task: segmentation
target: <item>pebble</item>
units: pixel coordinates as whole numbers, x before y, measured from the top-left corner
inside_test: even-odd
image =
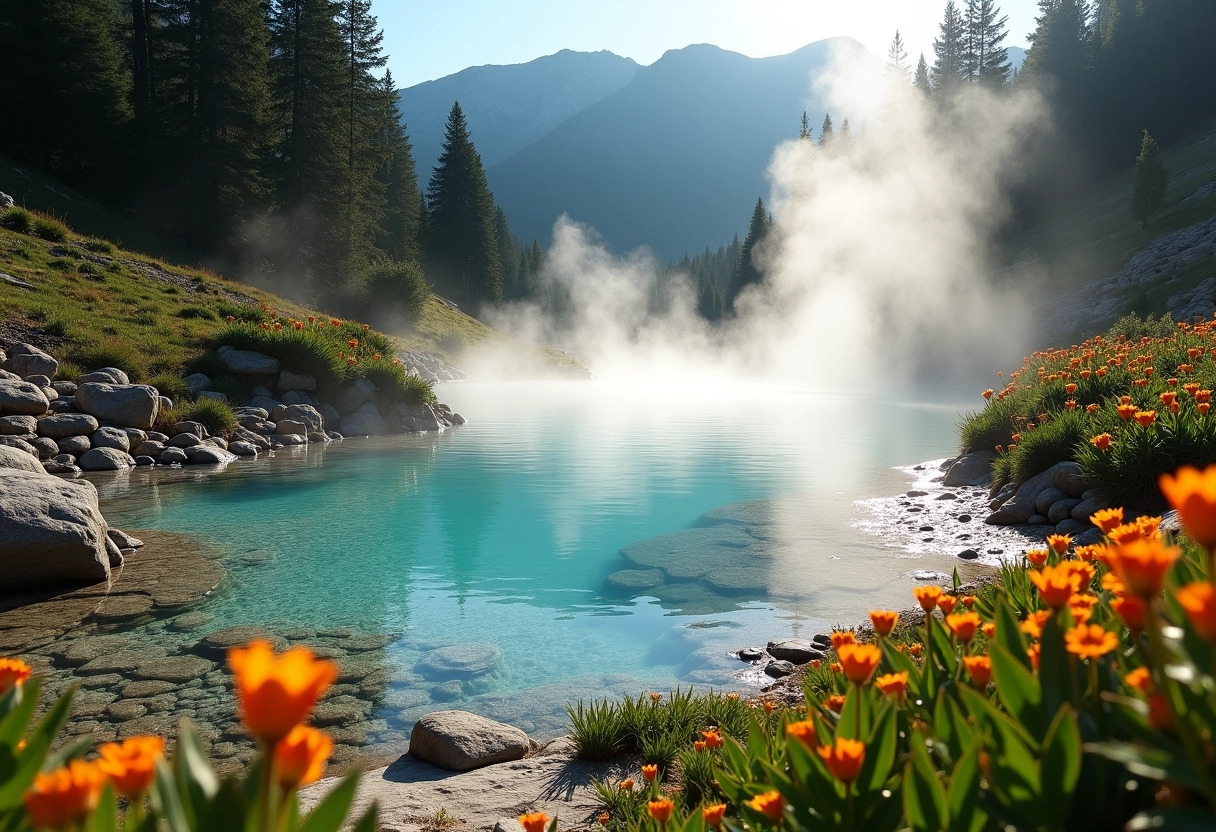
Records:
[[[968,548],[958,553],[957,557],[966,560],[972,560],[981,556],[976,550]]]
[[[960,522],[970,522],[973,518],[971,514],[963,513],[965,514],[961,514],[956,518]]]
[[[906,496],[911,498],[927,496],[928,492],[920,490],[910,490],[906,492]]]

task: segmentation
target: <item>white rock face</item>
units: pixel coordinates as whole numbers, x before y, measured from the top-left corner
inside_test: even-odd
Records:
[[[107,525],[98,508],[97,491],[91,483],[81,480],[66,480],[41,472],[0,468],[0,590],[5,591],[60,584],[86,585],[109,580],[109,558],[107,546]]]

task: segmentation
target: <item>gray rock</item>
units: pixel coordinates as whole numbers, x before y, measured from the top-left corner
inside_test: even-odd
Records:
[[[98,429],[99,423],[93,416],[82,413],[76,414],[59,414],[48,416],[38,420],[37,431],[39,435],[55,439],[79,436],[90,436]]]
[[[1073,538],[1073,542],[1074,546],[1080,546],[1093,545],[1101,542],[1103,537],[1101,530],[1095,527],[1092,526],[1082,531]]]
[[[70,397],[62,397],[57,400],[49,402],[49,411],[54,414],[68,414],[79,413],[80,411],[76,405],[74,396]]]
[[[961,551],[957,554],[957,557],[964,560],[973,560],[979,558],[980,554],[976,550],[968,548]]]
[[[48,460],[52,459],[60,453],[57,443],[51,439],[43,437],[35,437],[27,441],[35,450],[39,458],[43,460]]]
[[[36,455],[0,444],[0,472],[17,470],[40,474],[45,472]],[[3,537],[3,529],[0,527],[0,537]]]
[[[29,455],[37,459],[39,456],[38,451],[30,443],[19,437],[14,436],[0,435],[0,446],[7,447]]]
[[[464,695],[464,691],[462,682],[458,680],[450,680],[434,687],[431,691],[431,699],[437,702],[450,702],[459,699]]]
[[[469,678],[485,674],[495,670],[501,666],[501,651],[496,645],[485,643],[467,643],[435,649],[426,654],[418,663],[417,667],[420,672],[439,677]]]
[[[1046,515],[1051,507],[1058,501],[1067,497],[1065,493],[1055,487],[1049,486],[1039,493],[1034,502],[1036,513]]]
[[[110,448],[129,453],[130,447],[129,440],[125,432],[117,428],[107,427],[101,427],[91,435],[91,444],[93,448]]]
[[[371,436],[384,434],[386,426],[375,405],[371,403],[365,403],[357,408],[354,412],[343,418],[338,428],[339,432],[346,436]]]
[[[790,675],[794,672],[795,668],[791,662],[783,660],[775,660],[768,663],[764,668],[764,673],[771,677],[778,678],[782,678]]]
[[[194,395],[210,388],[213,383],[212,379],[202,373],[194,373],[184,378],[183,380],[187,388]]]
[[[192,447],[201,444],[201,439],[196,435],[192,433],[177,433],[167,442],[168,446],[182,449]]]
[[[764,657],[765,652],[759,648],[743,648],[738,651],[738,656],[741,661],[749,662],[758,661]]]
[[[805,664],[813,660],[823,659],[825,654],[822,650],[809,641],[797,639],[787,639],[768,643],[767,648],[768,653],[776,659],[783,660],[797,664]]]
[[[232,434],[233,440],[242,442],[252,445],[259,450],[266,451],[270,449],[270,443],[265,436],[242,427],[238,427]]]
[[[267,412],[272,411],[281,404],[278,400],[268,397],[255,395],[250,399],[250,404],[258,408]]]
[[[54,458],[54,461],[64,465],[74,465],[76,460],[75,456],[69,453],[61,453]]]
[[[1070,535],[1081,530],[1084,527],[1083,524],[1069,517],[1067,517],[1056,525],[1055,530],[1056,534],[1066,534]]]
[[[77,457],[87,452],[92,446],[91,440],[89,436],[69,436],[57,440],[57,446],[60,453],[69,454]]]
[[[210,464],[225,464],[235,461],[237,457],[225,450],[211,445],[198,445],[184,449],[189,464],[205,465]]]
[[[276,434],[285,435],[293,435],[306,436],[310,429],[309,424],[291,419],[283,419],[276,422]]]
[[[135,465],[138,467],[144,467],[156,465],[156,458],[150,455],[136,455],[134,458]]]
[[[134,460],[125,452],[112,448],[94,448],[78,457],[77,464],[84,471],[110,471],[125,470],[134,466]]]
[[[1045,515],[1039,514],[1034,514],[1027,520],[1027,524],[1033,526],[1046,526],[1050,525],[1049,519]]]
[[[228,397],[222,393],[214,391],[203,391],[198,394],[198,399],[211,399],[226,404],[228,403]]]
[[[1053,523],[1058,524],[1067,519],[1071,519],[1071,515],[1072,509],[1081,502],[1079,499],[1066,497],[1052,504],[1047,513],[1049,521]]]
[[[258,447],[250,443],[238,440],[229,444],[228,450],[235,455],[245,457],[256,457],[259,451]]]
[[[49,401],[43,391],[37,386],[24,381],[16,381],[5,379],[0,379],[0,414],[41,416],[49,409]]]
[[[51,379],[44,375],[31,375],[24,378],[24,380],[37,386],[45,391],[48,388],[54,390],[51,383]],[[57,391],[54,391],[57,399]]]
[[[987,485],[991,480],[991,464],[996,455],[993,451],[978,451],[959,457],[946,472],[943,484],[948,487]]]
[[[323,402],[318,409],[323,419],[325,428],[328,430],[334,430],[341,422],[341,414],[331,405]]]
[[[231,349],[220,351],[220,356],[227,371],[235,375],[267,375],[278,374],[282,368],[278,359],[253,351]]]
[[[283,370],[280,374],[277,384],[277,389],[281,391],[300,391],[311,392],[317,390],[317,384],[316,380],[313,376],[305,374],[297,374],[287,370]]]
[[[98,509],[97,491],[92,484],[82,480],[61,479],[42,472],[0,467],[0,590],[6,591],[58,584],[92,584],[109,580],[109,555],[107,549],[107,526]]]
[[[344,440],[344,436],[337,431],[329,430],[331,431],[326,431],[326,435],[331,441],[336,442],[340,442]]]
[[[169,447],[164,450],[158,458],[158,462],[162,465],[172,465],[174,464],[181,465],[186,463],[188,459],[184,450],[174,447]]]
[[[1051,483],[1069,497],[1081,498],[1087,490],[1091,487],[1092,483],[1085,477],[1081,468],[1076,462],[1069,462],[1061,463],[1053,467],[1054,474]]]
[[[306,436],[297,433],[289,434],[280,434],[276,433],[271,436],[272,448],[276,446],[283,447],[299,446],[306,445],[308,441]]]
[[[1076,520],[1082,523],[1086,523],[1090,522],[1090,517],[1097,512],[1109,506],[1109,502],[1103,497],[1099,495],[1095,495],[1078,501],[1071,511],[1071,517]]]
[[[1074,463],[1064,462],[1052,467],[1030,478],[1020,485],[1014,495],[997,509],[984,521],[988,524],[999,525],[1024,524],[1036,513],[1035,501],[1041,492],[1052,485],[1053,479],[1057,470],[1069,470],[1060,466],[1070,466]]]
[[[78,385],[75,382],[67,380],[53,380],[51,386],[62,396],[74,396]]]
[[[173,435],[184,434],[192,434],[200,439],[208,438],[209,433],[203,424],[196,421],[184,421],[175,424],[172,429]]]
[[[365,379],[359,379],[348,386],[343,392],[335,404],[339,412],[346,416],[353,414],[365,405],[376,402],[376,388],[371,382]]]
[[[663,572],[657,569],[639,570],[625,569],[607,575],[606,582],[614,588],[633,591],[646,589],[661,585],[664,580]]]
[[[451,415],[451,420],[453,424],[459,426],[467,424],[467,419],[457,412],[453,412]]]
[[[303,423],[308,426],[308,432],[322,430],[324,425],[324,419],[319,411],[313,406],[302,404],[285,404],[275,408],[268,418],[277,423],[285,419]]]
[[[422,717],[414,726],[410,738],[409,753],[413,756],[425,760],[447,770],[464,771],[523,758],[531,747],[527,735],[520,729],[463,711],[437,711]]]
[[[435,413],[429,405],[421,404],[412,408],[415,427],[416,430],[425,432],[440,431],[443,427]]]
[[[58,371],[58,361],[48,354],[34,346],[26,343],[19,343],[14,345],[7,350],[7,358],[0,367],[22,378],[34,375],[42,375],[52,379]]]
[[[24,436],[36,433],[38,421],[35,417],[28,415],[11,415],[0,417],[0,435],[11,435]]]
[[[313,431],[308,434],[307,438],[310,443],[323,444],[327,444],[332,441],[326,433],[319,431]]]
[[[63,476],[75,476],[82,473],[81,469],[73,463],[67,463],[52,459],[42,463],[45,473]]]
[[[120,530],[110,527],[107,531],[107,536],[121,549],[138,549],[144,547],[144,542],[140,539],[134,537]]]
[[[79,385],[75,399],[80,409],[96,417],[101,421],[148,430],[153,428],[159,407],[159,394],[154,387],[143,385],[118,386],[104,383],[91,382]]]
[[[163,395],[158,395],[158,412],[162,413],[170,411],[174,408],[174,404],[173,400]]]
[[[204,444],[210,444],[222,450],[228,450],[228,443],[224,438],[217,436],[211,436],[204,439]]]
[[[148,440],[135,447],[132,453],[137,456],[145,456],[154,458],[158,458],[167,446],[163,442],[152,440]]]
[[[147,432],[139,429],[128,427],[119,427],[127,435],[129,446],[133,448],[138,446],[148,439]]]
[[[112,367],[106,367],[81,376],[76,379],[76,385],[92,382],[97,382],[115,385],[126,385],[130,384],[130,380],[127,374],[121,369]]]

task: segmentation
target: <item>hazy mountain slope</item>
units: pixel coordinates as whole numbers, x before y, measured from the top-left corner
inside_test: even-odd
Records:
[[[549,134],[488,171],[491,187],[519,237],[548,239],[554,220],[564,212],[595,227],[618,250],[648,244],[665,257],[675,257],[721,243],[744,229],[757,196],[769,193],[764,173],[776,143],[797,136],[801,113],[806,108],[817,131],[824,108],[811,100],[811,74],[825,65],[832,48],[865,52],[858,42],[844,38],[817,42],[785,56],[755,59],[705,44],[668,52],[652,66],[640,68],[629,85],[559,125]],[[837,125],[846,113],[834,113]]]
[[[1014,70],[1020,70],[1025,60],[1027,49],[1019,47],[1007,47],[1007,55],[1011,65]]]
[[[421,183],[424,187],[441,149],[445,123],[454,101],[459,101],[469,123],[472,136],[486,166],[501,161],[552,130],[559,123],[626,86],[639,68],[634,61],[606,51],[587,53],[566,50],[519,65],[474,67],[399,91],[399,104],[412,141]]]

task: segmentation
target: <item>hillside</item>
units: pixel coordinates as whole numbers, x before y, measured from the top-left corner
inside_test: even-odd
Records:
[[[720,244],[744,227],[756,197],[769,192],[764,173],[776,144],[797,135],[800,114],[807,109],[816,125],[823,117],[823,106],[809,99],[812,75],[826,64],[833,48],[864,52],[864,48],[850,38],[820,41],[784,56],[755,59],[705,44],[670,51],[654,64],[639,69],[629,85],[561,124],[545,137],[487,171],[493,191],[519,237],[547,239],[556,218],[563,212],[596,228],[612,246],[622,249],[649,244],[663,257],[672,258]]]
[[[401,90],[397,100],[411,139],[421,185],[424,189],[441,150],[446,120],[454,101],[459,101],[485,165],[495,165],[551,131],[558,124],[627,85],[639,67],[633,60],[605,51],[586,53],[565,50],[519,65],[471,67],[449,76]]]

